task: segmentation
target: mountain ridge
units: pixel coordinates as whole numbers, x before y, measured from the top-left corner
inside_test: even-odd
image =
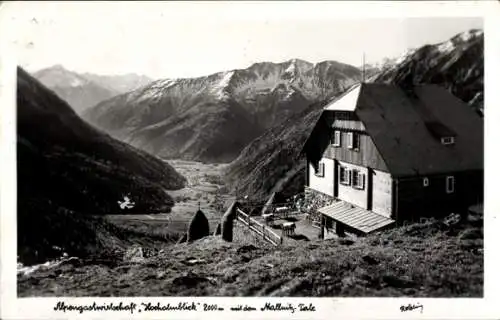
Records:
[[[140,76],[132,73],[121,75],[100,75],[89,73],[80,73],[70,70],[59,64],[44,68],[32,73],[34,77],[56,93],[60,97],[71,105],[78,114],[80,114],[90,107],[102,101],[122,93],[135,89],[152,81],[153,80],[145,76]]]
[[[467,103],[476,111],[482,115],[484,111],[484,31],[479,29],[472,29],[458,34],[447,40],[433,45],[429,44],[411,52],[397,65],[384,71],[375,78],[374,82],[394,83],[402,85],[425,84],[439,84]]]
[[[253,64],[245,69],[236,69],[214,73],[207,76],[192,78],[162,79],[128,93],[103,101],[85,112],[83,116],[87,121],[117,138],[161,157],[169,156],[190,160],[197,160],[209,162],[229,162],[235,159],[240,152],[250,141],[287,117],[301,111],[310,103],[345,89],[360,79],[360,71],[352,66],[333,61],[326,61],[314,64],[298,59],[292,59],[281,63],[262,62]],[[206,140],[200,142],[196,139],[209,131],[216,137],[226,137],[226,139]],[[221,154],[220,145],[226,146]],[[199,152],[196,148],[201,148],[204,152]]]
[[[18,253],[22,261],[26,262],[43,259],[57,253],[52,250],[53,245],[60,247],[70,254],[84,254],[106,244],[99,244],[97,230],[103,225],[93,220],[91,216],[113,213],[128,213],[169,212],[174,203],[165,190],[182,188],[186,181],[176,170],[166,163],[142,151],[114,139],[84,122],[67,103],[22,69],[18,67],[17,86],[17,155],[18,170],[17,175],[18,185]],[[125,210],[119,207],[118,201],[123,200],[126,195],[135,203],[134,207]]]

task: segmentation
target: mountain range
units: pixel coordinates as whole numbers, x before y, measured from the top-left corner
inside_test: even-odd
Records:
[[[243,150],[238,158],[230,164],[226,173],[226,179],[231,191],[242,197],[247,195],[252,199],[260,201],[267,199],[273,192],[281,192],[285,197],[301,191],[305,183],[305,160],[299,157],[299,153],[322,111],[322,107],[330,100],[326,99],[322,102],[314,103],[302,112],[291,117],[285,122],[271,128],[253,141]],[[389,83],[403,86],[408,84],[429,83],[437,84],[448,89],[454,94],[477,110],[483,110],[483,60],[484,36],[482,30],[471,30],[455,36],[447,41],[432,45],[426,45],[418,49],[409,51],[407,55],[387,64],[379,70],[379,74],[371,77],[370,81]]]
[[[99,75],[88,73],[81,74],[67,69],[60,65],[56,65],[51,67],[43,69],[33,73],[33,76],[46,86],[51,89],[61,98],[69,103],[77,113],[81,113],[88,108],[93,106],[102,101],[122,93],[130,91],[151,82],[152,79],[134,74],[116,75],[115,76]]]
[[[482,30],[473,29],[459,34],[444,42],[432,45],[426,45],[406,56],[401,62],[383,70],[373,81],[379,82],[394,83],[402,85],[415,84],[437,84],[446,88],[452,93],[467,103],[481,115],[484,110],[484,34]]]
[[[245,69],[232,70],[196,78],[159,80],[128,93],[117,96],[102,102],[84,112],[83,117],[92,124],[117,138],[162,158],[179,158],[209,162],[229,162],[235,159],[247,144],[267,130],[277,125],[288,117],[304,110],[310,103],[337,94],[361,79],[361,71],[355,67],[333,61],[326,61],[315,64],[302,60],[294,59],[280,63],[265,62],[256,63]]]
[[[18,211],[18,253],[22,261],[42,260],[51,255],[52,246],[58,246],[70,254],[77,254],[89,249],[97,241],[96,228],[99,226],[92,222],[91,216],[113,213],[126,213],[169,212],[174,203],[165,190],[179,189],[185,185],[185,178],[168,164],[144,152],[117,140],[87,124],[76,114],[68,104],[19,67],[17,78],[17,161]],[[117,201],[123,200],[126,195],[134,202],[133,208],[122,209]]]

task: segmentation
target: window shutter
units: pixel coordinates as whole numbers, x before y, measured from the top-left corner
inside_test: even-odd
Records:
[[[353,134],[352,132],[348,132],[348,148],[352,149],[353,147]]]
[[[455,181],[454,176],[447,176],[446,179],[446,192],[449,193],[453,193],[455,190]]]
[[[354,187],[356,187],[358,183],[359,172],[357,170],[353,170],[351,171],[352,173],[352,178],[351,185]]]
[[[341,146],[341,132],[339,130],[335,130],[334,132],[333,143],[334,146]]]
[[[349,185],[351,182],[352,175],[352,171],[351,170],[347,170],[347,184]]]
[[[360,189],[364,189],[365,185],[365,179],[366,175],[357,170],[353,170],[350,172],[352,172],[350,177],[351,181],[351,185],[353,188]]]
[[[324,163],[319,163],[318,166],[317,171],[315,173],[316,176],[320,177],[324,177]]]

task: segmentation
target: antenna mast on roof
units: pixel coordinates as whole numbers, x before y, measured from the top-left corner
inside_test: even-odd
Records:
[[[365,52],[363,52],[362,68],[362,83],[366,82],[365,81]]]

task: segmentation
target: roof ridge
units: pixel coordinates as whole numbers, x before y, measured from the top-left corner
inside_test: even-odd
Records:
[[[388,164],[388,163],[380,149],[375,142],[375,139],[370,135],[369,135],[372,142],[375,148],[383,162],[388,171],[390,172],[391,170]],[[367,125],[363,119],[356,113],[359,101],[359,97],[358,96],[358,100],[356,104],[356,108],[355,108],[354,112],[358,118],[365,128],[366,132],[367,130]],[[366,85],[365,88],[361,87],[360,90],[359,96],[363,94],[367,95]],[[374,99],[373,100],[378,106],[378,102]],[[367,96],[370,96],[369,92]]]
[[[361,86],[365,83],[359,82],[358,83],[354,83],[353,85],[339,95],[332,98],[331,100],[327,101],[323,108],[324,109],[331,104],[335,103],[336,102],[345,96],[356,88]]]

